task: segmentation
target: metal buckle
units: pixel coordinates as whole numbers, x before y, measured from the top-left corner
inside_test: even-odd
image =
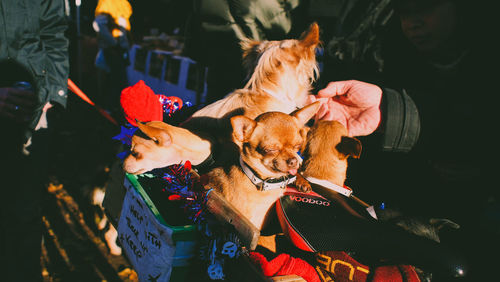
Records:
[[[267,180],[262,180],[262,181],[259,186],[259,191],[266,191],[270,189],[268,188],[266,188],[265,185],[269,183],[265,181]]]
[[[285,184],[283,188],[283,189],[287,189],[286,188],[288,185],[289,184],[295,181],[296,180],[296,176],[295,175],[293,176],[287,176],[287,181],[286,179]]]
[[[272,185],[277,183],[269,182],[267,181],[269,180],[262,180],[262,182],[260,184],[260,191],[266,191],[271,190],[274,188],[272,187],[264,187],[267,185]],[[273,179],[268,179],[271,180]]]
[[[257,186],[259,187],[257,187],[259,191],[264,191],[264,181],[263,181]]]
[[[274,186],[279,186],[278,188],[282,189],[286,189],[287,185],[295,180],[295,176],[292,177],[288,176],[284,176],[280,178],[277,178],[281,180],[282,181],[276,181],[278,179],[272,179],[264,180],[260,183],[259,188],[260,191],[265,191],[273,189],[275,189],[275,187],[266,188],[265,186],[266,184]],[[269,182],[271,181],[275,181],[277,182]]]

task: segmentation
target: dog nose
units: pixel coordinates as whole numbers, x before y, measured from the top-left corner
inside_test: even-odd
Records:
[[[287,161],[287,165],[290,167],[296,167],[297,163],[297,159],[295,158],[289,158]]]

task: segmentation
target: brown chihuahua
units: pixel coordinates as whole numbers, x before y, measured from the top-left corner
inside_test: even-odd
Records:
[[[256,227],[261,230],[266,220],[266,215],[278,198],[282,196],[287,185],[294,181],[298,171],[301,159],[297,153],[302,147],[307,134],[306,123],[312,118],[319,108],[320,104],[316,102],[296,111],[289,115],[281,112],[268,112],[260,115],[254,120],[242,115],[232,117],[231,122],[233,130],[233,140],[239,149],[239,153],[229,165],[214,169],[208,173],[209,182],[206,188],[212,188],[220,193]]]

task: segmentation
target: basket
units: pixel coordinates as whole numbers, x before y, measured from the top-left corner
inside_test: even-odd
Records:
[[[197,226],[192,224],[186,224],[188,221],[179,206],[173,201],[168,201],[164,194],[160,197],[151,197],[157,189],[153,189],[155,179],[151,177],[126,174],[124,184],[126,190],[117,230],[119,239],[125,254],[128,258],[136,271],[140,281],[184,281],[189,273],[193,258],[198,254],[198,246],[199,240]]]

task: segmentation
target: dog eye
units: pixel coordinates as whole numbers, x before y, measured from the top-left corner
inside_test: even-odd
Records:
[[[275,154],[279,152],[280,150],[279,148],[272,146],[258,146],[256,150],[261,154],[264,155],[271,154]]]
[[[264,149],[264,150],[266,154],[271,154],[276,153],[280,150],[272,148],[271,148],[268,148]]]

